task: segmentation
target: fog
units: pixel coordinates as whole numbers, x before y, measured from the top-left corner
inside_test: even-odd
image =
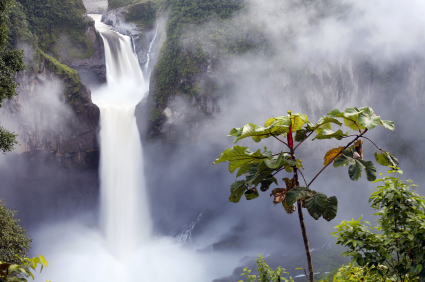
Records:
[[[425,61],[423,48],[425,39],[425,5],[420,1],[377,0],[373,1],[316,1],[303,5],[295,1],[269,0],[249,0],[247,9],[237,13],[230,19],[189,28],[180,42],[185,49],[193,48],[191,37],[199,40],[203,49],[217,65],[216,70],[203,76],[216,78],[219,92],[227,93],[209,105],[212,117],[197,121],[196,126],[187,126],[186,120],[201,114],[192,102],[180,96],[171,100],[167,111],[168,121],[190,137],[189,141],[167,145],[159,141],[144,141],[144,172],[153,226],[154,242],[143,247],[129,259],[131,268],[138,270],[141,264],[148,271],[152,281],[168,281],[164,269],[172,269],[174,260],[186,261],[186,265],[174,273],[177,281],[191,281],[186,278],[190,268],[192,281],[206,281],[231,275],[236,266],[251,264],[256,254],[303,254],[304,250],[297,214],[287,215],[281,205],[274,206],[268,192],[261,192],[258,199],[247,201],[243,197],[237,205],[228,201],[230,186],[236,175],[228,173],[227,164],[211,165],[223,150],[233,145],[233,138],[225,137],[233,127],[240,127],[249,122],[262,124],[270,117],[286,115],[288,110],[306,113],[312,123],[333,108],[344,109],[349,106],[371,106],[382,119],[395,120],[396,130],[392,132],[379,126],[367,134],[379,147],[392,153],[400,160],[400,166],[405,172],[403,179],[412,178],[419,186],[418,191],[423,194],[421,171],[424,133],[417,126],[424,116],[422,112],[425,83]],[[37,167],[39,183],[34,183],[34,191],[27,191],[29,184],[24,180],[33,166],[11,155],[0,157],[0,162],[7,184],[0,189],[0,194],[9,203],[8,207],[17,207],[26,222],[44,222],[30,230],[34,240],[34,253],[53,254],[49,259],[63,264],[58,269],[66,268],[65,262],[75,259],[75,280],[109,280],[108,269],[117,267],[113,258],[104,249],[104,238],[98,234],[97,174],[93,172],[66,172],[44,163]],[[334,168],[330,166],[310,188],[338,198],[338,216],[329,223],[322,218],[317,221],[304,212],[311,248],[320,249],[329,239],[334,226],[344,220],[363,216],[368,220],[374,221],[367,201],[375,185],[367,181],[364,175],[357,181],[350,181],[346,168]],[[68,110],[54,99],[63,87],[58,81],[40,87],[41,102],[28,99],[27,120],[43,125],[43,117],[37,118],[39,113],[52,113],[54,120],[61,124],[61,118]],[[304,162],[306,180],[312,179],[322,166],[325,151],[348,142],[323,140],[307,141],[296,153]],[[218,56],[224,53],[209,34],[226,26],[234,39],[249,37],[256,44],[267,44],[267,51],[261,48],[247,53]],[[237,143],[253,150],[266,146],[273,151],[285,150],[278,141],[267,140],[258,144],[246,139]],[[19,133],[20,122],[2,114],[2,125]],[[69,201],[75,196],[72,188],[86,186],[91,197]],[[374,160],[375,147],[365,139],[365,160]],[[42,239],[48,235],[62,240],[48,243]],[[95,271],[85,270],[93,262],[101,267]],[[46,220],[39,220],[33,210],[40,210]],[[88,259],[79,259],[81,253],[95,254]],[[290,175],[282,172],[278,179],[280,188],[283,183],[280,179]],[[163,30],[158,41],[161,45],[166,35]],[[376,164],[378,171],[385,174],[387,169]],[[49,267],[41,278],[49,278]],[[157,257],[162,267],[156,270]],[[54,202],[55,206],[37,208]],[[22,193],[29,197],[22,203]],[[27,207],[33,198],[38,201]],[[22,170],[16,174],[16,168],[21,166]],[[54,185],[45,184],[49,179]],[[62,245],[63,240],[71,243]]]

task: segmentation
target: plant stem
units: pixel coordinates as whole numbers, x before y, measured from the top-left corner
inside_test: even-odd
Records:
[[[367,132],[367,129],[364,130],[364,131],[349,143],[342,149],[341,149],[339,153],[334,156],[328,163],[328,164],[323,167],[310,182],[307,187],[309,187],[322,172],[332,163],[341,152],[347,148],[353,143],[361,137]]]
[[[298,200],[297,203],[298,214],[301,228],[302,235],[306,253],[308,264],[309,271],[309,275],[306,277],[311,281],[309,282],[314,282],[314,276],[313,265],[309,243],[305,225],[304,216],[303,216],[301,200]],[[296,166],[297,165],[293,166],[293,171],[294,177],[296,184],[297,188],[299,186],[298,171]],[[291,156],[293,161],[296,161],[294,150],[294,148],[290,148],[291,150]]]

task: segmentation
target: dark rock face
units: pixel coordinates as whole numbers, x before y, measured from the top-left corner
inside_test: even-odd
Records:
[[[1,111],[1,119],[4,126],[19,134],[18,138],[20,145],[15,152],[20,153],[43,155],[61,166],[84,169],[89,168],[96,168],[98,164],[99,152],[97,141],[97,136],[99,121],[99,109],[91,101],[91,94],[87,87],[82,83],[76,72],[56,62],[61,67],[69,71],[60,73],[57,69],[52,71],[51,61],[43,57],[38,64],[37,73],[28,70],[19,74],[16,79],[19,84],[17,91],[18,95],[5,103]]]

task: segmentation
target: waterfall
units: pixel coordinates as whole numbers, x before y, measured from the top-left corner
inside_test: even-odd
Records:
[[[144,78],[136,56],[132,50],[132,44],[129,37],[111,31],[110,27],[100,22],[101,15],[90,15],[95,21],[95,27],[100,33],[104,43],[107,77],[107,85],[92,91],[92,101],[100,108],[100,155],[100,229],[87,218],[58,223],[41,229],[37,235],[35,253],[42,253],[49,262],[49,267],[36,275],[35,282],[54,281],[68,282],[79,281],[102,282],[117,281],[188,282],[211,281],[232,271],[235,265],[229,262],[237,261],[235,254],[218,254],[197,252],[197,247],[180,244],[172,237],[153,235],[152,219],[150,214],[143,170],[143,152],[134,114],[136,105],[140,102],[148,88],[148,77]],[[189,231],[184,234],[180,241],[190,240],[193,228],[201,218],[202,214],[189,227]],[[160,189],[164,187],[154,187]]]
[[[148,241],[151,230],[151,223],[148,206],[143,175],[142,148],[134,114],[136,106],[143,97],[146,87],[141,69],[134,53],[131,38],[109,30],[108,26],[100,22],[100,17],[95,17],[95,25],[104,40],[107,78],[107,86],[93,94],[93,102],[100,108],[100,147],[101,151],[100,166],[100,177],[101,191],[100,196],[101,214],[101,226],[111,253],[119,258],[126,257],[142,243]]]
[[[152,49],[156,40],[158,34],[158,30],[159,24],[157,23],[154,37],[151,42],[149,46],[149,48],[147,54],[147,62],[145,67],[145,71],[148,75],[149,73],[149,66],[151,59],[151,57]]]

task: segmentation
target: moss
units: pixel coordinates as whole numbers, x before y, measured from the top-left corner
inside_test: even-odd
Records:
[[[41,59],[45,61],[48,68],[50,70],[56,74],[60,77],[66,82],[70,84],[67,88],[68,94],[72,94],[70,98],[72,103],[73,94],[80,92],[81,86],[81,81],[78,73],[76,70],[72,69],[56,60],[55,58],[47,54],[40,50],[38,50],[40,55]]]
[[[126,21],[135,23],[135,24],[141,28],[153,28],[156,17],[156,14],[159,6],[151,1],[147,1],[149,2],[144,2],[135,4],[128,7],[128,12],[125,16]]]

